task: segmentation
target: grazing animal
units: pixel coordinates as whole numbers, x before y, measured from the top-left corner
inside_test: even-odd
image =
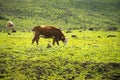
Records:
[[[53,38],[53,45],[54,45],[56,41],[57,45],[59,45],[59,42],[60,40],[65,44],[63,45],[67,44],[68,40],[68,38],[66,38],[62,32],[61,31],[61,30],[52,26],[35,26],[32,31],[36,32],[35,33],[34,38],[32,40],[32,44],[33,44],[35,40],[38,46],[38,44],[40,36],[44,36],[44,38]]]
[[[13,22],[11,21],[7,21],[6,26],[8,34],[10,34],[10,30],[12,32],[16,32],[15,27],[14,29],[15,26]]]

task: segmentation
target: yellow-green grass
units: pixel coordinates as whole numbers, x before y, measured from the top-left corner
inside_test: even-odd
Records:
[[[34,44],[32,46],[31,43],[33,36],[34,36],[32,32],[22,32],[18,31],[17,33],[12,33],[11,35],[7,35],[7,33],[0,32],[0,70],[1,68],[0,75],[0,79],[3,80],[7,80],[11,79],[16,80],[46,80],[44,79],[51,80],[83,80],[87,79],[94,80],[100,80],[104,79],[106,80],[115,79],[113,78],[118,79],[118,77],[112,75],[114,75],[114,74],[118,76],[120,73],[120,71],[118,67],[120,63],[120,32],[115,32],[107,31],[109,32],[101,31],[83,31],[73,30],[72,33],[66,33],[63,30],[64,34],[68,37],[68,44],[64,46],[62,42],[60,42],[60,46],[57,46],[57,44],[51,48],[46,48],[49,40],[50,40],[52,44],[52,39],[48,39],[40,38],[39,45]],[[109,35],[116,35],[113,37],[106,37]],[[76,35],[76,37],[71,37],[71,35]],[[113,64],[117,65],[117,67],[113,65]]]

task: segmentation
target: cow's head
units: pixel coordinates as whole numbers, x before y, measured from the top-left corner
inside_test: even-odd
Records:
[[[36,25],[32,30],[32,31],[36,31],[36,27],[37,29]]]
[[[40,29],[40,26],[35,26],[32,30],[32,31],[36,31]]]
[[[64,45],[66,45],[68,41],[68,37],[62,37],[62,42],[63,40]]]
[[[15,33],[16,33],[16,32],[15,28],[12,28],[12,32]]]

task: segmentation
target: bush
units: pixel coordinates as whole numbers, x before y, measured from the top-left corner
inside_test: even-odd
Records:
[[[94,28],[91,27],[87,30],[94,31]]]
[[[117,27],[116,27],[111,26],[107,27],[106,31],[117,31],[118,30]]]

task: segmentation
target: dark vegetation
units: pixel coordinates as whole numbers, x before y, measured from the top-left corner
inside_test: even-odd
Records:
[[[50,78],[54,76],[53,80],[54,80],[54,78],[58,80],[60,79],[69,80],[73,80],[80,79],[80,75],[84,75],[83,74],[85,75],[83,76],[85,80],[92,79],[96,80],[97,78],[103,80],[119,80],[120,78],[120,64],[118,63],[104,63],[86,62],[82,62],[84,63],[77,61],[71,61],[57,57],[48,61],[40,60],[29,60],[29,59],[24,61],[17,59],[15,59],[15,57],[11,55],[8,55],[5,53],[1,53],[0,58],[4,60],[2,60],[0,61],[1,65],[0,66],[0,79],[11,80],[16,79],[15,77],[16,74],[18,78],[24,80],[28,79],[37,80],[46,80],[51,79],[53,78]],[[12,61],[13,63],[10,62]],[[9,58],[7,57],[9,56]],[[60,66],[62,67],[59,67]]]

